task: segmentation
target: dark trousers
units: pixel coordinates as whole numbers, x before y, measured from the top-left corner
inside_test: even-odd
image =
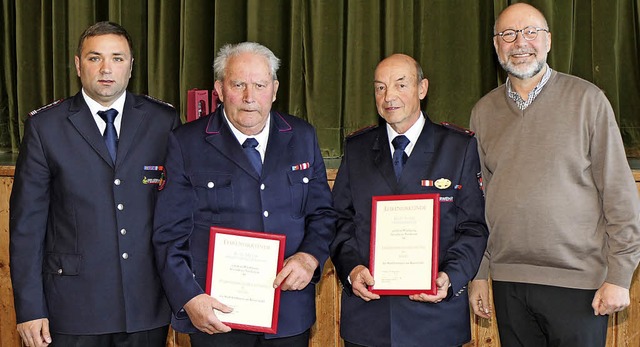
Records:
[[[493,281],[494,303],[501,345],[507,347],[549,347],[553,346],[572,347],[605,347],[608,321],[608,316],[595,316],[591,304],[596,290],[585,290],[533,284]]]
[[[158,328],[134,333],[118,333],[95,335],[69,335],[52,333],[52,342],[49,347],[165,347],[168,330],[168,326]]]
[[[344,341],[344,346],[347,347],[374,347],[372,346],[366,346],[353,343],[346,341]],[[462,346],[457,346],[460,347]]]
[[[210,335],[201,332],[190,335],[191,346],[194,347],[308,347],[309,341],[310,331],[308,330],[301,334],[293,336],[273,339],[266,339],[263,334],[254,334],[233,330],[230,332]]]

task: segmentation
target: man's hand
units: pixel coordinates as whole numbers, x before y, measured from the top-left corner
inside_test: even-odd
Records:
[[[622,310],[630,305],[630,297],[629,290],[627,289],[610,283],[604,282],[602,286],[596,291],[592,303],[592,307],[594,310],[594,315],[609,315]]]
[[[491,317],[492,310],[492,306],[489,297],[489,287],[488,280],[472,280],[469,285],[469,301],[472,308],[475,314],[480,317],[488,319]]]
[[[222,333],[231,331],[231,328],[221,322],[214,313],[214,308],[225,313],[230,313],[233,309],[221,303],[214,298],[206,294],[200,294],[188,301],[184,306],[184,308],[188,315],[193,325],[198,329],[208,334]]]
[[[365,301],[375,300],[380,298],[380,296],[369,291],[367,287],[374,285],[374,280],[370,272],[366,267],[362,265],[357,265],[351,272],[349,276],[351,283],[353,293],[357,296],[361,298]]]
[[[410,300],[423,302],[436,303],[440,302],[447,297],[448,291],[450,284],[450,280],[448,276],[445,272],[439,272],[436,279],[437,293],[434,295],[430,295],[423,293],[411,295],[409,297]]]
[[[281,290],[302,290],[308,285],[312,278],[315,271],[319,264],[318,260],[313,256],[307,253],[301,252],[297,252],[284,261],[282,270],[277,275],[273,283],[273,288],[281,287]]]
[[[45,347],[49,345],[52,341],[50,334],[49,327],[49,322],[47,318],[41,318],[17,324],[17,329],[22,339],[25,346],[32,347]]]

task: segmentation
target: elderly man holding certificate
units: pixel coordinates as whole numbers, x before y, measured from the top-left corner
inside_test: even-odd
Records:
[[[485,250],[488,232],[484,219],[484,203],[476,141],[472,133],[452,126],[434,124],[420,110],[420,102],[427,94],[428,83],[419,64],[410,56],[395,54],[381,61],[375,70],[374,91],[378,113],[386,121],[384,125],[359,131],[347,138],[344,156],[333,188],[334,206],[338,212],[337,235],[331,247],[331,257],[344,287],[341,310],[341,334],[347,346],[458,346],[470,340],[470,318],[466,286],[475,275]]]
[[[267,48],[252,41],[222,47],[214,62],[215,88],[223,104],[211,114],[179,127],[169,137],[166,167],[167,180],[158,197],[153,239],[160,276],[174,314],[171,324],[176,331],[190,333],[191,346],[308,346],[310,328],[315,320],[315,283],[320,279],[322,267],[329,254],[329,245],[334,236],[336,216],[322,158],[314,128],[302,119],[270,110],[278,89],[276,73],[280,60]]]

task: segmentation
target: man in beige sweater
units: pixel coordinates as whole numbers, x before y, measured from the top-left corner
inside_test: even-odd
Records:
[[[488,278],[492,277],[495,310],[502,346],[605,346],[608,315],[624,309],[630,304],[629,286],[640,256],[639,200],[635,184],[627,163],[621,138],[611,106],[601,90],[587,81],[552,70],[545,62],[551,47],[551,33],[542,13],[530,5],[519,3],[506,8],[499,16],[494,27],[494,44],[500,63],[508,74],[506,83],[489,93],[478,102],[472,111],[471,126],[476,133],[483,172],[486,200],[486,217],[490,232],[487,250],[476,278],[470,286],[470,303],[476,315],[489,318],[493,309],[489,299]]]

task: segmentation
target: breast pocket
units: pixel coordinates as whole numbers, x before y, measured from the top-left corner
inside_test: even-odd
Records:
[[[230,212],[234,206],[234,195],[231,174],[207,173],[198,173],[191,176],[191,179],[195,189],[196,196],[198,201],[194,215],[194,220],[197,224],[199,222],[206,223],[217,223],[229,221]]]
[[[311,169],[292,171],[288,172],[288,177],[290,185],[291,205],[291,214],[293,218],[302,218],[306,213],[306,206],[308,195],[309,186],[315,178]]]

